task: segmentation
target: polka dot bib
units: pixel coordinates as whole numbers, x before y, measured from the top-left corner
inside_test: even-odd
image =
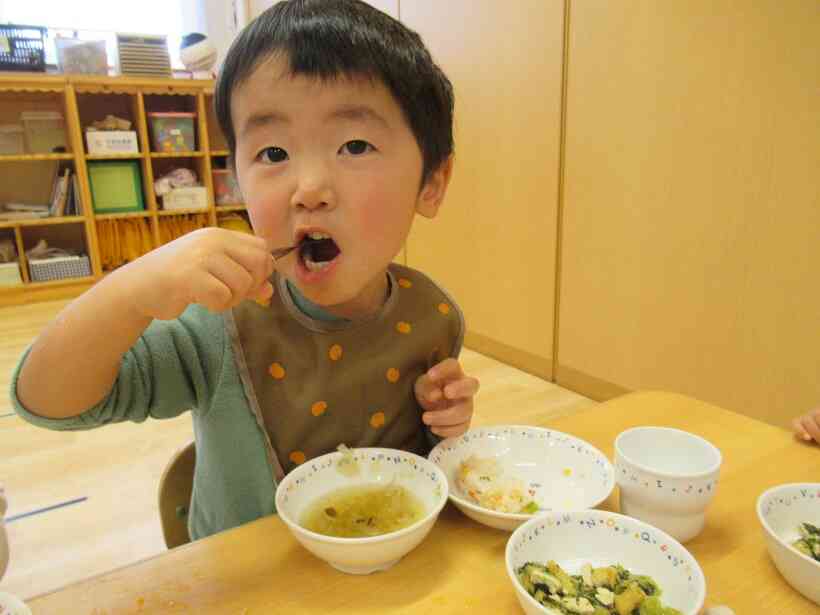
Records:
[[[390,294],[381,310],[365,320],[314,321],[295,305],[283,279],[276,274],[273,281],[276,291],[268,306],[248,301],[233,309],[226,319],[245,392],[265,437],[265,442],[277,479],[300,463],[334,450],[341,442],[351,447],[373,446],[398,448],[424,454],[429,448],[413,390],[416,379],[436,363],[460,352],[464,329],[462,313],[446,292],[419,271],[393,264],[388,271]]]

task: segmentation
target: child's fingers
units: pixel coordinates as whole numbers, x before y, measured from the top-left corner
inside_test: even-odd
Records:
[[[447,384],[443,390],[444,394],[447,399],[460,399],[471,398],[478,392],[480,384],[476,378],[466,376],[458,380]]]
[[[231,289],[217,277],[212,275],[207,274],[202,276],[202,279],[192,282],[194,286],[188,303],[196,303],[202,305],[211,311],[216,313],[224,311],[230,306],[233,296]]]
[[[792,422],[793,429],[797,437],[803,440],[808,441],[812,439],[811,435],[802,427],[802,418],[795,418]]]
[[[225,255],[215,254],[207,259],[206,269],[210,274],[220,280],[230,290],[231,296],[229,301],[222,308],[226,309],[232,307],[253,294],[262,282],[257,283],[253,275],[240,264]]]
[[[455,426],[439,427],[431,428],[432,433],[440,437],[445,438],[456,437],[465,433],[469,428],[469,421]]]
[[[414,388],[417,400],[426,409],[431,409],[433,405],[443,400],[443,394],[439,385],[432,380],[427,374],[424,374],[417,379]]]
[[[448,358],[434,366],[427,372],[427,376],[434,382],[440,384],[461,379],[464,375],[461,367],[458,361],[453,358]]]
[[[804,430],[818,443],[820,443],[820,426],[816,420],[813,413],[805,416],[801,419],[801,424]]]
[[[446,427],[457,425],[470,421],[473,412],[472,407],[472,401],[468,400],[451,406],[446,408],[430,411],[426,411],[422,416],[424,423],[431,426]]]
[[[274,260],[267,248],[266,240],[240,233],[243,237],[239,241],[232,238],[227,243],[225,249],[226,254],[250,273],[253,278],[253,287],[258,288],[263,286],[265,282],[272,276],[274,269]]]

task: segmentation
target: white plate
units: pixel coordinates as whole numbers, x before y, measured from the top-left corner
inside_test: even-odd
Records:
[[[525,591],[517,578],[516,570],[528,562],[545,563],[553,559],[570,574],[579,574],[582,566],[587,563],[595,567],[620,564],[632,573],[647,575],[653,578],[663,592],[661,598],[665,606],[675,607],[685,615],[696,615],[704,605],[706,587],[703,572],[694,557],[675,539],[653,526],[620,514],[596,510],[553,512],[531,520],[517,529],[508,540],[505,556],[507,572],[522,607],[528,615],[543,615],[549,612]]]
[[[438,444],[427,457],[443,470],[448,482],[451,501],[467,516],[490,527],[511,531],[527,520],[551,510],[575,510],[593,508],[605,500],[614,489],[614,470],[608,459],[592,445],[578,438],[558,431],[528,426],[496,426],[472,429],[458,438],[450,438]],[[484,508],[476,504],[460,491],[455,481],[460,464],[472,454],[481,457],[496,457],[504,476],[519,479],[542,510],[534,514],[504,513]]]

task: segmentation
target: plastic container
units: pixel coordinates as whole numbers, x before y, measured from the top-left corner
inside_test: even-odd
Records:
[[[28,259],[31,280],[35,282],[51,281],[61,279],[86,277],[91,275],[90,263],[88,256],[76,256],[60,257],[44,259]]]
[[[164,210],[204,210],[208,208],[207,191],[205,187],[196,186],[176,188],[162,197]]]
[[[0,286],[16,286],[23,283],[21,276],[19,263],[15,261],[16,262],[4,263],[0,263]]]
[[[139,151],[136,131],[99,131],[86,131],[86,140],[89,154],[117,154],[138,153]]]
[[[214,169],[212,172],[216,206],[225,205],[234,205],[243,203],[242,195],[237,181],[232,171],[225,169]]]
[[[67,143],[64,119],[61,113],[54,111],[30,111],[20,113],[25,132],[26,151],[30,153],[52,153],[60,147],[63,151],[67,150],[66,143]]]
[[[0,71],[8,71],[45,72],[46,67],[45,60],[45,40],[47,31],[46,27],[8,24],[0,24]]]
[[[87,41],[70,38],[58,37],[54,39],[58,57],[58,64],[62,73],[108,75],[108,65],[106,49],[106,44],[105,40],[93,41]]]
[[[196,143],[194,127],[196,113],[190,112],[151,112],[147,114],[150,119],[154,150],[156,152],[173,152],[196,151]]]
[[[0,124],[0,155],[19,155],[25,153],[25,148],[24,129],[22,125],[18,124]]]

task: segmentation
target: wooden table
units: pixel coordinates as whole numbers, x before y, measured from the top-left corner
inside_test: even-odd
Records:
[[[342,574],[302,549],[275,515],[167,552],[157,557],[78,583],[29,601],[34,614],[188,613],[230,615],[325,613],[373,614],[482,613],[519,615],[521,611],[505,571],[504,550],[509,534],[480,526],[448,504],[427,539],[390,571],[362,577]],[[799,443],[786,431],[684,396],[646,391],[627,395],[573,415],[545,422],[543,426],[569,433],[589,441],[612,458],[614,437],[624,429],[640,425],[672,426],[697,433],[720,447],[724,458],[719,489],[708,513],[705,531],[687,546],[702,566],[707,580],[707,604],[728,604],[740,615],[807,615],[820,609],[797,593],[782,579],[769,558],[755,512],[756,498],[767,488],[781,483],[817,481],[820,476],[820,448]],[[617,511],[617,489],[602,507]],[[515,423],[515,410],[510,410],[509,423]]]

